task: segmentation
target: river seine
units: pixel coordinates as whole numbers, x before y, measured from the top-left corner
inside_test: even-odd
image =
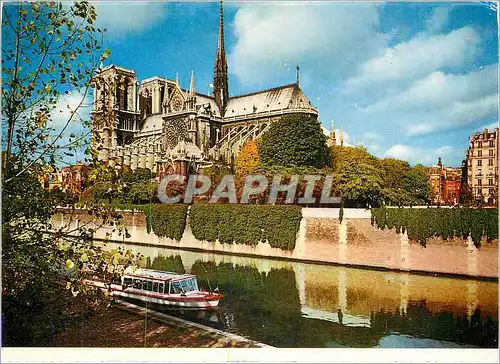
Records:
[[[359,348],[368,347],[403,348],[498,347],[498,282],[439,277],[392,272],[300,263],[276,260],[205,253],[126,244],[121,246],[143,254],[145,258],[143,266],[161,270],[197,274],[199,287],[212,290],[217,287],[225,296],[216,312],[193,312],[169,311],[168,313],[249,338],[275,347],[310,348],[333,347]],[[120,244],[108,243],[107,249],[117,248]]]

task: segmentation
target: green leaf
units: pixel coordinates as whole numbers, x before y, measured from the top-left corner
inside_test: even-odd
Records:
[[[69,270],[73,268],[74,266],[74,264],[72,260],[71,259],[67,259],[66,264],[66,269]]]

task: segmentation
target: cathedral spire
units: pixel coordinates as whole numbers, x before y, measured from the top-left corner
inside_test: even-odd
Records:
[[[192,97],[195,93],[195,79],[194,72],[192,69],[191,73],[190,88],[190,94]]]
[[[223,8],[223,3],[222,0],[220,2],[219,27],[217,49],[214,67],[214,89],[213,89],[215,100],[219,108],[222,117],[223,116],[229,95],[228,89],[228,85],[227,64],[224,45],[224,31]]]

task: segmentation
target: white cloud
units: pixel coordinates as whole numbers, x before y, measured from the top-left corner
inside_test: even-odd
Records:
[[[303,76],[339,76],[353,71],[355,65],[363,59],[374,56],[385,46],[387,37],[379,32],[379,20],[377,4],[360,3],[356,4],[339,3],[334,5],[323,3],[288,3],[278,4],[249,4],[239,9],[235,15],[234,26],[236,42],[229,56],[230,71],[244,83],[258,83],[275,76],[279,72],[287,72],[292,75],[298,63],[301,67]]]
[[[63,146],[68,145],[70,141],[70,135],[72,134],[77,138],[84,138],[81,140],[89,141],[89,128],[84,125],[84,121],[90,120],[90,115],[92,99],[91,95],[87,93],[85,96],[82,92],[77,90],[65,95],[61,95],[51,113],[51,120],[48,121],[47,126],[53,128],[52,136],[55,137],[61,134],[61,137],[57,140],[56,145]],[[83,161],[85,157],[84,152],[84,148],[74,148],[71,152],[73,156],[64,156],[65,162],[74,163],[77,161]],[[76,110],[75,114],[64,131],[63,130],[71,117],[72,112]]]
[[[498,64],[493,64],[471,73],[458,75],[452,74],[446,74],[440,71],[434,72],[415,82],[406,89],[401,90],[399,94],[385,98],[361,109],[361,113],[367,118],[384,118],[386,122],[411,135],[422,135],[435,132],[454,129],[483,120],[496,119],[498,112]]]
[[[443,108],[425,116],[424,112],[419,114],[423,118],[427,118],[429,121],[408,126],[407,130],[409,135],[417,135],[428,134],[437,131],[453,129],[459,127],[469,124],[491,117],[495,117],[498,112],[498,94],[496,93],[472,101],[460,102],[454,102],[448,105],[443,104]]]
[[[111,37],[120,36],[126,33],[137,33],[154,25],[166,17],[167,4],[159,2],[139,1],[133,2],[131,1],[126,3],[113,1],[102,1],[93,3],[97,13],[97,25],[101,28],[107,28],[107,36]]]
[[[383,55],[369,59],[362,67],[358,75],[347,81],[347,89],[352,92],[365,88],[384,85],[393,82],[400,83],[406,80],[413,80],[445,67],[459,66],[476,55],[479,48],[480,38],[472,27],[465,27],[443,35],[419,35],[406,42],[398,44],[391,48],[387,48]]]
[[[448,7],[436,7],[430,17],[426,19],[425,23],[428,32],[432,33],[436,33],[441,31],[443,27],[447,24],[449,16],[450,8]]]
[[[75,114],[70,123],[72,126],[79,123],[83,120],[89,120],[90,116],[90,110],[91,98],[89,94],[85,95],[79,91],[74,91],[60,96],[51,115],[51,121],[48,125],[60,131],[66,124],[71,117],[72,113],[76,110]]]
[[[390,157],[407,161],[413,164],[422,164],[429,165],[437,161],[437,157],[441,157],[443,161],[455,159],[455,149],[449,146],[444,146],[437,148],[429,148],[429,149],[402,144],[397,144],[390,147],[383,155],[383,157]]]
[[[449,108],[449,103],[456,102],[467,102],[472,100],[476,100],[495,93],[498,89],[498,64],[492,64],[481,69],[464,75],[446,74],[440,71],[436,71],[417,81],[410,86],[407,90],[403,91],[395,96],[384,99],[363,109],[370,112],[384,111],[385,112],[403,109],[405,110],[425,108],[427,110],[433,107],[442,107]]]

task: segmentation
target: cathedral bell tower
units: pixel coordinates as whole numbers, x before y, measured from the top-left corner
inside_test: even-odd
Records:
[[[214,81],[213,85],[214,87],[213,91],[216,103],[217,103],[221,116],[223,116],[226,108],[228,97],[228,81],[227,64],[224,45],[224,35],[223,12],[223,2],[221,0],[220,4],[219,29],[217,50],[214,68]]]

